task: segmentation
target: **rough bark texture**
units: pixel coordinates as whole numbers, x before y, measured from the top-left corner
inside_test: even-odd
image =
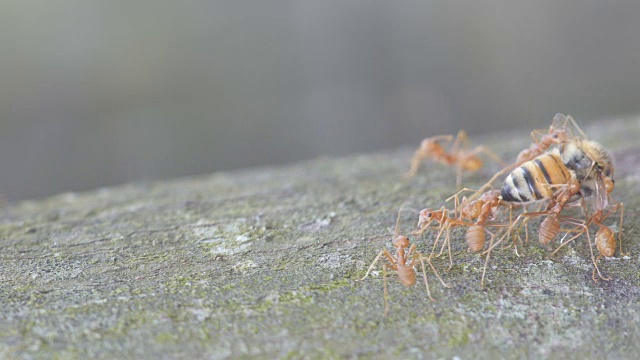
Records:
[[[640,120],[633,118],[588,126],[585,132],[612,150],[617,160],[615,199],[625,201],[624,249],[631,255],[600,260],[600,268],[612,280],[593,282],[590,253],[585,236],[564,247],[553,257],[534,240],[518,246],[519,257],[511,247],[493,252],[484,288],[479,283],[485,256],[467,252],[462,231],[454,231],[452,269],[443,255],[434,262],[451,288],[445,288],[428,272],[435,303],[428,300],[423,283],[405,290],[391,271],[388,275],[390,313],[384,317],[382,272],[358,282],[380,249],[389,248],[398,209],[403,205],[407,208],[440,207],[455,190],[455,169],[428,162],[411,180],[400,177],[407,170],[411,149],[337,159],[323,159],[282,167],[274,167],[148,184],[135,184],[78,194],[66,194],[4,207],[0,222],[0,357],[73,357],[220,358],[248,356],[290,358],[361,357],[458,358],[527,357],[576,358],[632,357],[640,353],[640,248],[637,216],[640,203]],[[530,142],[529,133],[522,131],[477,139],[510,160]],[[498,166],[489,162],[480,172],[464,177],[465,186],[480,186]],[[415,228],[417,212],[403,211],[400,226],[405,233]],[[434,235],[411,240],[425,253]],[[537,221],[529,230],[537,234]]]

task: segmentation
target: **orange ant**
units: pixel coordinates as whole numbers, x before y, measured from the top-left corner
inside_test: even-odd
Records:
[[[465,237],[470,250],[473,252],[481,251],[484,247],[485,241],[484,230],[491,234],[486,228],[488,220],[494,219],[497,214],[499,206],[503,204],[499,190],[489,190],[480,196],[480,198],[475,200],[469,200],[464,196],[460,204],[459,219],[466,219],[470,221],[476,220],[468,229]],[[465,188],[448,199],[449,200],[454,197],[456,198],[456,203],[458,203],[457,196],[463,191],[474,191]],[[499,225],[490,225],[494,227]]]
[[[462,171],[475,172],[483,166],[483,161],[477,154],[484,153],[499,163],[504,163],[494,152],[483,146],[478,146],[471,151],[467,151],[468,145],[468,138],[465,130],[460,130],[454,139],[453,135],[443,135],[425,138],[412,157],[410,170],[406,174],[406,176],[413,176],[419,168],[422,161],[428,158],[430,158],[446,165],[457,166],[456,187],[461,188]],[[441,142],[449,143],[454,141],[449,151],[442,146]]]
[[[610,278],[604,277],[597,266],[597,262],[603,257],[612,257],[615,252],[616,244],[615,233],[613,229],[603,224],[603,222],[610,214],[615,213],[620,209],[620,216],[618,241],[620,245],[620,253],[622,257],[626,255],[622,249],[622,231],[624,211],[624,204],[620,202],[608,208],[605,214],[605,209],[599,209],[592,214],[587,221],[583,221],[583,225],[579,225],[584,228],[580,233],[567,241],[562,243],[552,254],[553,255],[562,247],[583,233],[586,233],[594,267],[592,275],[593,280],[597,281],[595,274],[598,273],[598,277],[604,280],[610,280]],[[596,258],[595,257],[588,230],[589,224],[595,224],[599,228],[595,236],[595,245],[600,255]]]
[[[439,210],[433,210],[429,208],[426,208],[420,211],[418,225],[418,229],[412,234],[420,235],[426,231],[434,221],[440,224],[436,238],[434,241],[433,247],[429,259],[434,255],[438,243],[442,235],[446,231],[445,240],[438,256],[442,254],[445,246],[448,246],[448,250],[450,263],[449,269],[453,266],[450,241],[450,229],[456,226],[471,226],[473,224],[456,219],[449,216],[449,210],[443,207]]]
[[[443,207],[439,210],[433,210],[429,208],[423,209],[420,213],[418,224],[418,229],[414,234],[421,234],[428,229],[431,223],[435,221],[440,224],[438,234],[434,242],[432,253],[433,254],[443,232],[446,230],[445,242],[439,254],[441,254],[446,244],[449,244],[449,251],[451,264],[450,232],[451,228],[458,226],[468,226],[467,235],[476,233],[478,228],[471,228],[478,225],[463,219],[472,220],[477,219],[482,215],[482,223],[484,224],[487,216],[486,212],[495,210],[492,206],[497,207],[496,203],[492,203],[490,198],[496,194],[491,193],[484,196],[479,200],[469,203],[465,196],[460,204],[457,196],[464,191],[474,191],[466,188],[446,199],[448,203],[451,199],[455,198],[454,217],[449,216],[450,211]],[[468,240],[469,249],[474,252],[481,250],[485,242],[476,235],[472,235]],[[489,209],[482,209],[486,205]]]
[[[465,237],[469,250],[473,252],[481,251],[484,247],[486,240],[485,232],[490,235],[490,244],[493,244],[495,234],[487,229],[487,226],[499,227],[504,226],[499,224],[488,224],[489,220],[495,218],[496,214],[501,203],[500,191],[492,190],[485,193],[480,199],[469,202],[465,196],[460,204],[457,196],[463,191],[474,191],[470,189],[463,189],[446,200],[447,202],[455,197],[455,218],[449,217],[449,211],[444,207],[439,210],[423,209],[420,213],[418,225],[419,229],[415,234],[420,234],[426,230],[433,221],[440,224],[439,230],[432,249],[432,256],[442,234],[446,229],[445,243],[442,245],[441,254],[446,243],[449,247],[450,267],[452,266],[450,239],[450,228],[457,226],[468,226]],[[487,257],[485,260],[485,269],[489,259],[489,252],[486,250]],[[484,273],[483,271],[482,284],[484,284]]]
[[[366,273],[359,281],[365,280],[383,254],[389,262],[383,265],[383,281],[385,310],[383,315],[386,317],[388,310],[388,294],[386,278],[386,269],[388,267],[396,271],[400,283],[406,287],[412,287],[416,282],[416,273],[414,267],[420,262],[423,274],[424,281],[428,296],[431,301],[435,301],[430,292],[430,288],[427,279],[424,258],[420,252],[416,251],[416,244],[410,244],[408,236],[399,235],[398,227],[400,218],[400,211],[397,218],[395,233],[396,237],[392,243],[396,250],[395,257],[386,249],[382,249],[375,258],[369,267]],[[435,275],[445,287],[449,287],[442,279],[431,262],[429,258],[426,259]]]
[[[483,250],[486,240],[486,233],[490,235],[490,239],[488,247],[484,254],[486,254],[481,281],[481,285],[484,286],[484,281],[488,264],[490,257],[491,249],[495,246],[493,243],[496,235],[487,229],[487,221],[496,217],[499,206],[504,203],[499,190],[490,190],[481,195],[479,199],[469,201],[463,198],[463,203],[460,214],[461,218],[476,219],[475,223],[467,229],[465,237],[467,244],[472,252],[477,252]],[[497,227],[504,225],[494,224]],[[510,207],[510,215],[511,213],[511,205]]]
[[[610,214],[616,212],[619,207],[621,209],[619,231],[619,237],[618,241],[620,244],[620,252],[623,257],[625,254],[622,250],[622,227],[624,208],[623,203],[618,203],[606,214],[601,210],[593,214],[590,220],[600,228],[596,233],[595,242],[596,247],[600,254],[596,260],[596,262],[603,256],[608,257],[612,257],[615,251],[616,245],[615,233],[611,228],[603,224],[602,221]],[[593,277],[595,278],[595,273]]]

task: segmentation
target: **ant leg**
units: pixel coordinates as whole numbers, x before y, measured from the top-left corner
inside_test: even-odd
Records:
[[[416,244],[412,244],[409,249],[406,257],[407,259],[412,258],[412,257],[414,254],[416,248]]]
[[[438,257],[441,256],[444,251],[444,250],[447,245],[448,240],[449,242],[449,232],[450,226],[445,226],[447,230],[445,237],[445,240],[442,245],[440,251],[438,255]]]
[[[523,224],[521,224],[519,229],[523,226],[525,226],[525,231],[526,235],[525,237],[525,241],[528,241],[528,222],[530,218],[536,217],[550,215],[554,213],[553,211],[545,210],[546,211],[531,212],[523,213],[518,216],[515,221],[513,225],[514,226],[511,226],[509,231],[511,232],[516,223],[521,219]]]
[[[384,313],[383,317],[386,317],[388,313],[389,308],[388,301],[388,292],[386,278],[386,271],[387,265],[383,263],[383,288],[384,308]]]
[[[454,201],[454,218],[459,219],[463,218],[462,217],[462,211],[461,206],[462,204],[459,199],[456,193]],[[463,197],[463,202],[466,201],[466,197]]]
[[[592,280],[595,282],[599,281],[598,280],[595,275],[596,271],[596,270],[595,266],[594,269],[592,271]],[[596,261],[600,261],[598,260],[600,259],[602,255],[601,256],[600,254],[596,260]]]
[[[534,143],[540,147],[540,139],[548,134],[549,129],[536,129],[530,132],[531,136],[531,137]]]
[[[374,260],[369,267],[366,273],[360,280],[361,281],[365,280],[368,276],[370,272],[374,267],[377,262],[382,255],[384,254],[385,250],[381,250],[375,258]]]
[[[470,153],[475,154],[483,153],[502,166],[506,166],[507,164],[494,152],[488,148],[484,146],[478,146]]]
[[[623,224],[624,204],[621,202],[616,205],[617,208],[618,204],[621,209],[620,219],[619,226],[618,235],[620,247],[620,255],[621,257],[626,256],[630,256],[630,254],[628,253],[623,252],[622,247],[622,240]]]
[[[601,273],[597,265],[597,260],[594,255],[593,248],[591,242],[589,233],[587,228],[586,235],[587,233],[588,244],[591,255],[592,262],[594,266],[594,272],[592,273],[592,277],[594,281],[595,282],[599,281],[595,278],[595,272],[597,271],[599,277],[604,280],[606,281],[610,280],[610,278],[604,277]]]
[[[445,240],[441,247],[440,251],[437,256],[437,257],[441,256],[444,251],[445,246],[449,245],[448,246],[448,251],[450,262],[450,269],[452,266],[452,258],[450,240],[450,233],[451,225],[447,223],[446,225],[443,225],[443,231],[446,227],[446,231]],[[438,237],[439,238],[440,236],[440,232]],[[434,242],[434,246],[435,248],[435,244]]]
[[[427,156],[427,155],[422,154],[418,148],[413,156],[411,160],[411,164],[410,168],[404,175],[405,178],[408,178],[414,176],[417,172],[419,168],[421,163]]]
[[[457,134],[453,144],[452,143],[451,153],[458,153],[459,149],[461,148],[465,149],[468,148],[468,137],[465,131],[461,129]]]
[[[454,137],[455,136],[448,134],[450,135],[441,135],[435,136],[428,138],[426,138],[422,141],[426,140],[429,140],[433,142],[438,142],[442,141],[443,142],[448,142],[446,143],[453,141]]]
[[[462,187],[462,178],[463,168],[462,163],[459,162],[457,167],[456,176],[456,189],[461,189]]]
[[[598,280],[595,275],[597,270],[599,277],[606,281],[610,280],[610,278],[607,278],[603,277],[599,270],[599,269],[595,263],[594,264],[594,268],[592,271],[592,279],[594,282],[598,282]],[[598,262],[602,256],[603,255],[599,255],[595,260],[595,262]]]
[[[485,250],[480,254],[482,255],[486,255],[502,242],[507,234],[508,236],[508,231],[507,231],[494,243],[490,243],[486,250]]]
[[[433,245],[431,254],[430,254],[429,258],[433,257],[435,253],[435,249],[440,238],[445,228],[445,226],[443,225],[441,225],[440,229],[436,238]]]
[[[450,237],[451,239],[450,232],[451,228],[450,225],[447,229],[446,241],[448,245],[448,249],[450,264],[449,269],[451,269],[453,265],[452,258],[451,244]]]
[[[455,140],[451,148],[451,154],[459,154],[460,148],[465,149],[468,147],[468,138],[466,133],[464,130],[460,130],[456,136]],[[462,180],[463,166],[462,162],[458,162],[457,170],[456,175],[456,189],[462,189]]]
[[[515,226],[520,220],[524,218],[524,214],[520,214],[516,219],[515,221],[512,221],[511,216],[510,214],[510,223],[505,232],[499,239],[496,243],[491,246],[489,246],[487,250],[486,250],[481,254],[485,254],[490,251],[504,240],[506,236],[508,242],[509,242],[511,234],[512,233]],[[514,241],[515,243],[515,239],[514,237]]]
[[[554,256],[560,249],[561,248],[577,238],[587,231],[587,235],[588,233],[588,229],[585,225],[581,224],[578,224],[577,227],[583,227],[583,230],[579,232],[568,240],[564,242],[564,238],[570,233],[568,231],[563,237],[560,242],[561,242],[560,246],[554,250],[551,254],[551,256]]]
[[[460,201],[458,195],[463,192],[468,191],[475,192],[477,191],[469,188],[462,188],[457,192],[453,195],[446,199],[445,202],[448,202],[452,200],[450,199],[454,199],[454,218],[461,220],[462,216],[462,211],[461,207],[466,204],[468,203],[466,196]]]
[[[519,231],[524,225],[525,233],[525,243],[528,243],[529,234],[528,227],[528,223],[531,217],[527,217],[523,222],[523,226],[522,224],[518,230]],[[535,208],[533,212],[530,213],[539,213],[541,217],[542,216],[546,213],[546,211],[544,212],[543,213],[542,208],[539,204],[536,209]],[[525,212],[522,214],[527,213],[526,211],[528,211],[525,204],[524,210],[525,208]]]
[[[362,281],[367,278],[369,274],[376,264],[381,256],[384,254],[392,265],[390,266],[395,270],[397,270],[397,266],[393,265],[395,261],[394,260],[390,253],[385,249],[384,249],[380,251],[380,252],[376,257],[368,269],[366,273],[360,280],[361,281]]]
[[[456,199],[456,204],[458,201],[457,199],[459,194],[466,191],[477,192],[479,191],[473,189],[467,188],[463,188],[445,200],[445,202],[449,202],[452,199]],[[461,203],[464,203],[464,199],[463,202]]]
[[[493,243],[495,236],[493,233],[485,229],[485,231],[489,233],[491,236],[489,247],[487,251],[487,255],[486,256],[481,279],[481,286],[484,286],[484,282],[486,271],[488,264],[490,256],[490,251],[493,246]]]
[[[435,302],[435,301],[430,292],[430,288],[428,282],[426,274],[426,271],[424,263],[424,259],[422,255],[423,254],[417,253],[414,255],[418,255],[421,263],[422,273],[423,271],[423,277],[425,285],[429,299],[433,302]],[[413,266],[415,262],[415,257],[412,261],[411,265]]]
[[[516,256],[520,257],[517,246],[517,239],[514,235],[514,238],[513,243]],[[509,204],[509,210],[510,210],[509,215],[509,219],[510,225],[513,221],[512,215],[513,213],[513,206]],[[528,228],[525,223],[525,243],[528,243]],[[511,240],[510,239],[511,234],[509,231],[507,234],[507,241]]]
[[[445,283],[435,268],[433,264],[429,258],[427,258],[427,262],[428,262],[432,270],[444,287],[450,288],[450,286]]]

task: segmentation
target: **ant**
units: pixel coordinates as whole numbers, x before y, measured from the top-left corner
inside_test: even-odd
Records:
[[[456,226],[472,226],[473,224],[449,216],[450,211],[443,207],[439,210],[433,210],[429,208],[426,208],[420,211],[418,225],[418,229],[412,234],[420,235],[426,231],[434,221],[440,224],[436,238],[434,242],[431,254],[429,259],[433,256],[438,243],[442,235],[446,231],[445,240],[438,256],[442,254],[445,246],[448,246],[448,250],[450,263],[449,269],[453,266],[451,251],[450,236],[450,229]]]
[[[430,288],[428,283],[424,261],[425,259],[420,252],[416,251],[416,244],[410,244],[408,236],[399,235],[398,227],[400,218],[400,210],[396,222],[395,236],[397,237],[393,240],[392,244],[396,250],[395,256],[386,249],[382,249],[375,258],[369,267],[366,273],[359,281],[366,279],[380,258],[384,255],[389,262],[383,264],[383,274],[384,302],[385,306],[384,315],[386,317],[389,308],[388,303],[388,294],[386,278],[386,271],[388,267],[396,271],[400,283],[406,287],[412,287],[416,282],[416,273],[414,268],[419,260],[421,265],[424,281],[428,296],[431,301],[435,301],[430,292]],[[429,258],[426,259],[435,275],[445,287],[449,287],[442,279],[436,270]]]
[[[434,221],[440,224],[439,230],[432,249],[432,256],[442,234],[446,230],[445,242],[442,246],[440,253],[441,255],[447,243],[449,247],[450,267],[452,266],[450,239],[450,229],[457,226],[468,226],[465,236],[468,248],[472,252],[479,252],[484,248],[486,241],[486,233],[490,235],[490,243],[489,250],[485,251],[487,257],[485,260],[485,271],[489,258],[495,234],[487,229],[487,226],[498,227],[505,226],[498,224],[488,224],[488,221],[494,219],[502,202],[500,195],[500,191],[494,190],[489,191],[484,194],[477,200],[469,201],[465,196],[460,204],[458,200],[458,195],[464,191],[474,191],[466,187],[446,200],[447,202],[455,198],[454,218],[449,216],[450,211],[443,207],[439,210],[423,209],[420,213],[418,225],[420,229],[414,233],[419,235],[426,230],[430,225]],[[484,285],[484,270],[481,282]]]
[[[613,206],[613,208],[605,215],[602,210],[595,212],[590,219],[590,220],[599,227],[595,237],[595,244],[599,254],[598,258],[594,262],[594,270],[592,276],[593,280],[596,281],[595,274],[597,269],[599,277],[608,280],[601,275],[597,266],[597,261],[599,261],[602,256],[611,257],[615,254],[616,243],[615,234],[611,228],[603,224],[602,222],[609,214],[617,212],[618,208],[621,208],[619,231],[620,252],[622,256],[626,254],[622,250],[622,226],[624,209],[624,205],[620,202]]]
[[[624,211],[624,204],[620,202],[606,209],[604,208],[596,210],[586,221],[583,221],[580,225],[583,229],[579,234],[564,242],[551,254],[554,255],[562,247],[576,238],[583,233],[586,233],[591,254],[592,262],[594,266],[592,277],[593,281],[597,281],[595,274],[597,273],[599,278],[606,281],[611,279],[602,275],[596,263],[604,256],[608,258],[613,256],[615,252],[616,244],[615,234],[614,230],[604,224],[603,221],[611,214],[616,213],[620,208],[620,214],[618,242],[620,245],[620,252],[621,256],[628,255],[622,251],[622,231]],[[595,245],[600,255],[596,258],[595,257],[589,234],[588,228],[590,224],[594,224],[599,228],[595,236]]]
[[[462,172],[464,171],[475,172],[483,166],[483,161],[477,154],[484,153],[499,163],[504,164],[500,157],[484,146],[479,146],[468,152],[468,136],[464,130],[460,130],[454,139],[453,135],[443,135],[425,138],[412,157],[410,170],[406,174],[407,177],[414,176],[423,160],[430,158],[446,165],[457,166],[456,187],[461,188]],[[454,141],[449,151],[444,148],[441,142],[450,143]]]
[[[496,218],[500,206],[504,204],[501,194],[499,190],[489,190],[481,195],[479,199],[473,200],[469,200],[463,198],[460,214],[460,218],[466,218],[471,220],[476,219],[472,226],[468,228],[465,237],[468,246],[471,252],[476,252],[480,251],[484,248],[486,241],[486,234],[489,234],[490,238],[489,244],[487,250],[482,253],[486,254],[481,281],[481,286],[484,286],[484,281],[491,251],[495,245],[494,244],[495,234],[487,229],[487,222]],[[496,224],[492,224],[491,226],[499,227],[504,225]],[[509,206],[510,210],[510,223],[509,228],[511,225],[511,206]]]

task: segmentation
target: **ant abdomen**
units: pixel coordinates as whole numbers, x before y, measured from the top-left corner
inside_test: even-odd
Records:
[[[601,255],[608,257],[612,257],[614,254],[616,246],[614,231],[608,227],[602,225],[596,234],[596,246]]]
[[[539,230],[539,243],[545,245],[551,242],[556,236],[560,230],[560,223],[556,215],[552,215],[546,217],[541,224]]]
[[[399,281],[400,281],[402,285],[408,288],[413,286],[416,282],[416,274],[413,268],[414,267],[404,266],[398,266],[397,272]]]
[[[466,233],[466,241],[470,251],[474,252],[478,252],[484,248],[485,238],[485,234],[484,227],[480,225],[474,225],[469,227]]]

